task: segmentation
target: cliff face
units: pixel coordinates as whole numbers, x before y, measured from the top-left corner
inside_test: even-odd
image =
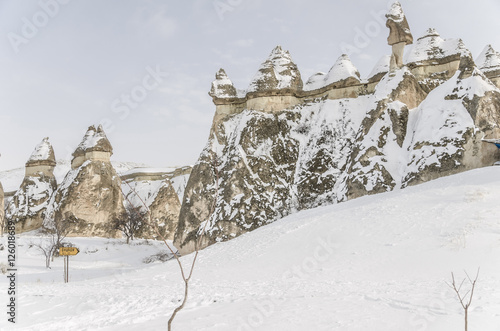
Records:
[[[208,142],[193,170],[185,191],[175,242],[182,253],[194,251],[196,239],[200,238],[201,248],[217,242],[231,239],[296,211],[326,204],[339,202],[369,194],[384,192],[473,168],[492,165],[500,156],[494,145],[484,143],[481,138],[496,138],[500,133],[500,89],[476,65],[460,40],[444,40],[431,28],[424,37],[420,38],[401,69],[389,68],[387,56],[382,59],[368,81],[363,81],[348,58],[341,57],[328,74],[319,73],[310,78],[301,92],[299,83],[294,84],[295,96],[317,94],[317,98],[297,99],[297,104],[270,109],[240,108],[234,107],[232,112],[219,112],[221,104],[231,104],[228,98],[213,96],[217,109]],[[373,84],[372,90],[368,89],[363,93],[344,94],[345,89],[358,84]],[[252,89],[246,97],[240,91],[237,103],[244,98],[251,98]],[[337,84],[343,79],[350,79],[351,83]],[[280,86],[280,82],[273,79],[273,86]],[[274,56],[273,62],[282,62]],[[265,103],[265,93],[261,97]]]

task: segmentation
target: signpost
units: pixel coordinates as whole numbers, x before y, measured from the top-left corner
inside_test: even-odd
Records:
[[[64,265],[64,282],[67,283],[69,282],[69,256],[72,255],[76,255],[79,253],[79,249],[75,247],[60,247],[59,250],[59,255],[64,256],[65,256]]]

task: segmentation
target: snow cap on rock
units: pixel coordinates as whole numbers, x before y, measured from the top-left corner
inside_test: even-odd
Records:
[[[74,157],[78,156],[83,155],[87,152],[96,151],[107,152],[111,154],[113,150],[111,145],[105,134],[105,133],[101,125],[98,126],[97,129],[92,124],[88,129],[81,142],[73,154]]]
[[[270,55],[266,61],[262,63],[257,73],[254,77],[248,88],[248,92],[260,92],[280,90],[286,89],[301,90],[303,85],[300,73],[297,66],[292,59],[289,52],[282,49],[281,46],[276,46],[272,51]]]
[[[478,67],[484,72],[488,72],[498,70],[500,69],[500,53],[494,50],[492,46],[493,45],[487,45],[480,55],[479,56],[476,61]]]
[[[232,82],[227,75],[225,71],[221,68],[216,74],[216,79],[212,83],[211,89],[209,95],[214,98],[237,98],[237,91]]]
[[[56,164],[55,154],[52,146],[50,142],[48,137],[45,137],[35,148],[31,155],[26,164],[27,168],[29,166],[42,164],[55,166]]]
[[[445,58],[449,56],[457,55],[462,56],[471,54],[466,48],[462,40],[460,39],[443,39],[435,29],[429,28],[423,36],[418,39],[414,46],[408,54],[405,63],[414,63],[418,64],[430,60],[435,60]]]
[[[304,86],[304,91],[309,91],[321,88],[325,86],[325,76],[326,74],[322,72],[318,72],[314,74],[307,80],[307,81]]]
[[[389,72],[390,68],[390,64],[391,56],[389,55],[383,55],[372,70],[368,77],[368,81],[374,80],[378,80],[376,78],[381,76]]]
[[[347,54],[342,54],[337,60],[327,74],[324,79],[325,83],[325,86],[333,83],[348,79],[349,78],[353,78],[359,81],[360,75],[357,69],[352,62]]]

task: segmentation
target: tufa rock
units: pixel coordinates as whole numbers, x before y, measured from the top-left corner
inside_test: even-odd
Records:
[[[72,155],[73,157],[71,164],[73,169],[75,169],[82,165],[85,161],[90,160],[94,161],[99,160],[106,162],[109,162],[113,150],[111,145],[105,134],[105,133],[101,125],[99,125],[96,130],[95,126],[90,126],[81,142],[73,153]]]
[[[4,195],[4,191],[2,185],[0,181],[0,236],[2,236],[4,232],[4,229],[6,225],[5,220],[5,214]]]
[[[114,218],[125,213],[121,188],[121,181],[115,170],[108,159],[112,152],[112,148],[101,126],[96,129],[92,125],[73,154],[72,169],[68,172],[63,181],[51,198],[46,214],[43,225],[48,228],[53,228],[54,222],[65,221],[70,222],[72,236],[87,236],[114,237],[118,235],[116,230],[112,229],[111,223]]]
[[[390,33],[387,40],[389,45],[394,45],[399,43],[403,43],[406,45],[413,44],[413,37],[410,30],[407,20],[400,3],[397,1],[392,4],[392,5],[389,11],[386,15],[387,20],[385,25],[390,29]]]
[[[214,99],[228,99],[237,98],[237,91],[232,82],[228,77],[225,71],[221,68],[216,74],[216,80],[212,81],[212,86],[209,95]]]
[[[257,73],[250,84],[247,92],[255,92],[286,91],[290,92],[302,90],[303,85],[300,73],[297,66],[292,59],[289,52],[282,49],[281,46],[274,48],[266,61],[262,63]]]
[[[171,180],[167,178],[158,180],[141,180],[137,181],[131,180],[124,182],[123,189],[127,203],[130,203],[134,208],[138,208],[145,217],[145,223],[140,232],[135,236],[141,238],[162,239],[173,240],[177,227],[181,204],[177,193],[172,184]],[[150,219],[147,215],[148,210],[150,213]],[[154,228],[157,227],[159,234]]]
[[[6,209],[6,217],[16,223],[16,232],[19,233],[34,230],[41,227],[49,204],[50,198],[57,187],[57,183],[53,173],[56,164],[54,151],[48,139],[44,138],[36,147],[26,163],[25,176],[19,188],[9,202]]]
[[[401,68],[403,65],[403,58],[404,46],[413,43],[413,38],[407,20],[400,3],[396,0],[392,5],[386,17],[387,18],[386,25],[390,30],[390,33],[388,39],[388,43],[392,48],[392,53],[390,65],[390,71]]]

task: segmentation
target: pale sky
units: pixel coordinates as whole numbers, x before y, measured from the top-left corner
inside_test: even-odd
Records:
[[[327,72],[341,54],[348,50],[362,77],[367,77],[380,56],[391,53],[386,41],[388,33],[382,13],[392,1],[384,0],[169,0],[0,0],[0,154],[0,170],[22,167],[37,144],[46,136],[50,137],[57,159],[69,159],[89,125],[103,123],[114,150],[112,160],[142,163],[152,166],[180,166],[195,163],[207,140],[215,107],[207,93],[216,71],[223,67],[238,89],[246,89],[261,64],[277,44],[289,50],[305,81],[316,71]],[[500,2],[496,0],[401,0],[415,41],[430,27],[436,28],[443,38],[461,38],[476,58],[488,43],[500,51]]]

